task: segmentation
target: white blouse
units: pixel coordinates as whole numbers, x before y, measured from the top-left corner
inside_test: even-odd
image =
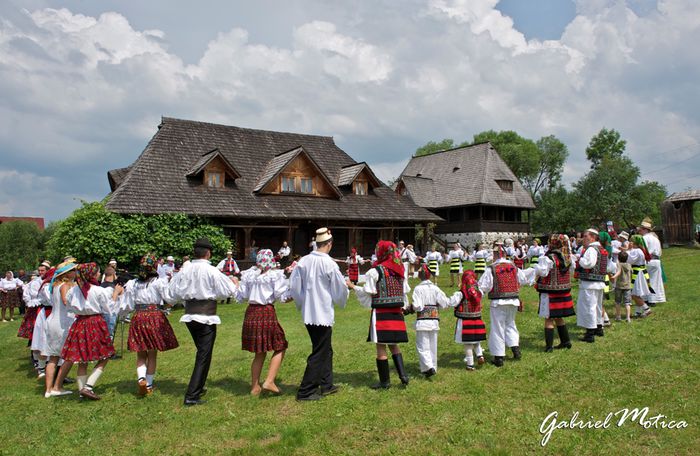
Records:
[[[67,294],[68,302],[71,311],[76,315],[87,315],[115,313],[118,309],[118,303],[112,299],[114,290],[111,288],[106,288],[96,285],[91,285],[86,299],[78,286],[73,287]]]
[[[377,283],[379,279],[379,274],[375,268],[372,268],[365,273],[365,282],[361,287],[356,285],[354,289],[361,305],[367,308],[371,308],[372,301],[372,297],[378,293],[377,287]],[[407,309],[409,304],[408,295],[411,289],[408,283],[408,280],[403,280],[404,305],[403,308]]]
[[[628,250],[628,256],[627,263],[628,263],[634,266],[642,266],[646,265],[646,260],[644,254],[642,250],[638,248]]]
[[[426,280],[417,285],[414,289],[412,294],[413,308],[416,312],[422,311],[426,305],[436,305],[440,308],[445,308],[451,306],[451,301],[441,289],[429,280]],[[415,327],[416,331],[422,331],[439,330],[439,320],[416,320]]]
[[[37,277],[27,284],[23,291],[23,299],[25,303],[26,307],[37,307],[41,304],[38,297],[39,293],[39,289],[43,281],[41,277]]]
[[[118,298],[119,310],[120,314],[124,315],[134,310],[136,305],[160,305],[171,302],[172,298],[170,294],[168,280],[161,278],[153,278],[146,281],[142,281],[135,279],[130,280],[126,283],[123,294]]]
[[[444,262],[444,258],[440,252],[434,251],[435,252],[430,252],[425,256],[424,260],[427,264],[429,261],[433,261],[437,260],[440,264]]]
[[[17,288],[22,286],[24,284],[21,280],[14,278],[8,280],[4,278],[3,278],[1,279],[0,280],[0,288],[1,288],[8,291],[17,289]]]
[[[261,305],[274,304],[275,301],[288,301],[291,297],[289,291],[289,281],[281,270],[275,269],[271,269],[263,274],[255,265],[249,269],[243,271],[240,282],[236,288],[235,300],[240,303],[246,300],[252,305]]]
[[[488,294],[493,288],[493,275],[490,267],[485,269],[485,271],[478,283],[479,288],[484,295]],[[526,269],[517,269],[517,277],[520,285],[531,285],[534,283],[536,276],[535,270],[531,267]],[[518,306],[521,301],[517,298],[508,298],[504,299],[491,299],[491,307],[495,307],[503,305],[511,305]],[[508,262],[506,259],[500,259],[493,263],[495,265]]]
[[[359,255],[355,255],[354,262],[360,265],[364,264],[365,260]],[[350,262],[353,262],[353,258],[352,256],[348,256],[346,259],[346,262],[348,265],[352,263]]]

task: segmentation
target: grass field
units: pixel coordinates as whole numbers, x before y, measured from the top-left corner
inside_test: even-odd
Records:
[[[251,354],[240,350],[240,332],[245,305],[220,305],[221,320],[208,385],[207,405],[188,409],[181,405],[193,362],[194,346],[184,325],[177,323],[181,310],[170,317],[182,347],[160,355],[156,394],[143,400],[135,397],[135,357],[129,353],[121,360],[110,362],[96,389],[103,398],[101,402],[81,402],[76,397],[43,399],[41,384],[30,370],[24,341],[15,337],[19,321],[0,324],[1,387],[0,454],[305,454],[551,454],[662,454],[679,455],[700,453],[700,316],[698,276],[700,269],[700,250],[675,248],[664,251],[668,303],[656,307],[652,316],[645,320],[614,324],[595,344],[575,343],[573,349],[544,354],[543,323],[537,316],[536,292],[528,288],[523,294],[527,309],[517,319],[524,358],[519,363],[509,358],[501,370],[487,364],[471,373],[464,370],[462,347],[453,342],[454,318],[450,311],[443,313],[438,374],[430,381],[420,377],[412,329],[409,334],[410,342],[402,347],[412,381],[408,387],[375,392],[367,387],[376,380],[373,345],[365,342],[370,313],[351,298],[346,309],[337,311],[333,338],[335,378],[342,392],[315,403],[296,403],[295,394],[311,344],[293,303],[278,305],[278,315],[291,343],[278,380],[284,396],[253,398],[248,395]],[[606,415],[625,408],[650,407],[649,417],[660,414],[689,423],[686,429],[645,429],[634,422],[599,430],[564,429],[555,431],[546,447],[542,448],[540,426],[545,417],[557,410],[561,421],[568,421],[577,410],[584,421],[605,419]],[[573,338],[581,334],[571,317],[568,324]],[[449,279],[445,268],[439,282],[448,291]],[[399,383],[392,366],[392,383]],[[608,314],[613,314],[613,304],[608,302]]]

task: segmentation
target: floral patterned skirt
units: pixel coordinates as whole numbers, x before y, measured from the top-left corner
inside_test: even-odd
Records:
[[[156,309],[136,311],[132,316],[129,329],[128,342],[128,349],[134,352],[152,350],[165,351],[173,349],[179,346],[178,342],[171,325],[164,313]]]
[[[262,353],[270,351],[276,351],[287,350],[288,344],[284,331],[277,319],[274,305],[266,305],[250,304],[246,310],[242,331],[242,349],[255,353]]]
[[[27,307],[24,315],[23,320],[18,330],[18,337],[32,340],[35,322],[41,307],[37,306],[35,307]]]
[[[0,292],[0,307],[5,308],[15,308],[20,306],[21,296],[21,291],[16,290],[9,290],[5,293]]]
[[[75,321],[70,328],[61,353],[61,357],[65,360],[75,363],[83,363],[107,359],[113,356],[115,352],[105,319],[102,315],[98,314],[92,315],[77,315]]]

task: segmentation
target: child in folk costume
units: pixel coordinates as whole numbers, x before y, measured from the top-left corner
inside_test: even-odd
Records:
[[[500,245],[494,252],[494,262],[485,271],[479,280],[478,284],[481,291],[488,294],[490,301],[490,314],[491,330],[489,334],[489,350],[494,357],[493,362],[495,366],[502,367],[504,362],[506,347],[511,348],[515,360],[521,359],[521,352],[519,346],[519,334],[515,322],[516,311],[522,311],[522,305],[519,298],[520,285],[533,284],[536,272],[531,268],[524,270],[517,269],[513,263],[505,258],[505,253]]]
[[[481,302],[482,294],[478,287],[477,277],[474,271],[468,270],[463,273],[461,279],[461,289],[454,294],[451,299],[451,303],[455,308],[454,314],[457,319],[455,334],[455,342],[464,345],[465,355],[466,369],[470,371],[474,370],[474,355],[476,354],[478,364],[484,364],[484,359],[480,341],[486,340],[486,328],[481,315],[482,307]]]
[[[462,262],[466,260],[467,258],[459,243],[455,243],[452,250],[449,251],[448,256],[448,260],[450,267],[450,273],[451,287],[455,286],[455,278],[459,279],[463,271]]]
[[[352,247],[350,254],[345,261],[347,265],[347,272],[349,280],[356,285],[358,283],[359,275],[359,266],[364,264],[364,260],[357,252],[356,248]]]
[[[42,282],[37,293],[37,298],[40,308],[35,321],[32,337],[31,350],[38,359],[37,377],[41,378],[45,377],[46,357],[40,354],[45,350],[46,338],[46,320],[52,311],[52,306],[49,291],[49,284],[55,274],[56,268],[52,266],[42,278]]]
[[[608,253],[608,264],[607,273],[605,276],[604,301],[610,300],[611,281],[610,276],[616,272],[616,267],[617,263],[615,257],[612,243],[612,239],[609,233],[605,231],[599,231],[599,241],[601,245]],[[600,308],[602,320],[598,322],[605,326],[610,326],[610,321],[603,303],[601,310]]]
[[[138,268],[138,278],[128,281],[119,300],[120,314],[124,315],[133,312],[130,322],[128,338],[128,349],[136,354],[136,367],[138,391],[139,396],[151,395],[154,390],[154,378],[156,374],[158,352],[170,350],[179,346],[176,336],[164,312],[166,306],[172,300],[169,293],[169,284],[167,279],[159,278],[157,271],[157,260],[154,255],[148,254],[141,258]]]
[[[80,396],[93,400],[101,400],[93,389],[103,372],[108,361],[115,353],[107,325],[101,314],[108,313],[114,313],[117,309],[117,299],[124,289],[121,285],[116,285],[114,289],[101,287],[99,283],[100,273],[99,267],[95,262],[77,265],[76,285],[70,293],[70,308],[76,314],[76,319],[70,329],[63,348],[61,356],[64,360],[57,379],[57,384],[61,385],[74,363],[79,363],[77,375],[77,379]],[[87,372],[88,362],[97,361],[94,369],[88,378]]]
[[[414,278],[417,277],[417,271],[414,272],[415,266],[417,259],[414,249],[412,244],[408,244],[404,250],[401,254],[401,260],[404,266],[405,272],[405,277],[410,277],[410,274],[413,274]]]
[[[489,250],[485,244],[482,244],[477,251],[476,251],[471,259],[475,263],[474,270],[479,278],[485,271],[487,262],[493,260],[492,254]]]
[[[579,292],[576,311],[578,326],[586,329],[586,334],[579,340],[590,343],[595,342],[595,335],[603,335],[602,318],[602,307],[605,282],[605,276],[607,275],[609,262],[608,253],[598,242],[599,232],[594,229],[588,229],[584,234],[582,252],[578,260],[577,270],[579,281]]]
[[[631,280],[632,272],[632,267],[628,262],[627,264],[628,255],[626,251],[621,251],[618,253],[617,270],[613,277],[613,281],[615,285],[615,295],[616,321],[621,321],[621,306],[625,305],[626,311],[626,319],[628,323],[631,322],[631,311],[632,297],[631,292],[632,284]]]
[[[404,269],[395,244],[390,241],[380,241],[376,248],[377,261],[365,275],[366,281],[361,288],[347,281],[348,288],[354,289],[361,305],[372,308],[369,332],[367,341],[375,343],[377,356],[376,362],[380,381],[371,388],[376,389],[386,389],[390,387],[390,378],[387,351],[387,344],[392,354],[392,358],[402,384],[408,385],[409,379],[404,367],[403,358],[398,344],[408,342],[408,337],[403,313],[403,309],[408,309],[408,299],[407,294],[410,290],[407,280],[404,276]]]
[[[416,313],[415,329],[416,333],[416,347],[418,355],[421,373],[427,378],[436,374],[437,368],[437,350],[439,327],[439,309],[449,306],[450,300],[441,289],[430,281],[431,274],[426,264],[419,271],[419,277],[422,282],[413,289],[411,309]]]
[[[45,382],[46,386],[45,397],[59,396],[73,393],[63,390],[63,378],[59,383],[58,365],[61,358],[62,350],[70,328],[75,319],[74,315],[69,306],[70,297],[69,293],[75,285],[76,274],[75,270],[77,266],[71,257],[69,262],[59,264],[49,286],[49,292],[52,305],[52,312],[46,319],[45,325],[46,341],[41,354],[47,358]]]
[[[632,276],[631,280],[632,284],[632,298],[636,305],[634,318],[643,318],[651,314],[651,310],[644,300],[651,292],[649,285],[649,275],[647,269],[647,261],[652,258],[648,251],[644,239],[641,235],[636,234],[631,237],[630,241],[631,247],[628,251],[628,257],[627,262],[632,265]]]
[[[550,238],[548,251],[533,268],[538,276],[536,288],[540,295],[539,306],[539,316],[545,319],[545,341],[546,345],[545,352],[552,352],[554,348],[561,349],[565,348],[570,349],[572,346],[564,318],[575,315],[573,300],[571,294],[571,271],[572,261],[568,236],[560,234]],[[553,347],[555,323],[560,341],[559,346]]]
[[[514,263],[519,269],[523,269],[526,256],[526,251],[523,247],[523,242],[520,238],[515,244],[513,258]]]
[[[7,271],[4,278],[0,279],[0,306],[2,310],[2,321],[7,323],[6,314],[6,310],[9,309],[9,321],[14,321],[14,309],[20,306],[21,295],[20,293],[24,282],[14,277],[13,271]]]
[[[439,265],[443,263],[444,259],[442,254],[436,250],[435,246],[432,246],[430,251],[425,255],[424,261],[427,265],[429,270],[431,273],[433,282],[437,284],[437,278],[439,275],[440,269]]]
[[[261,249],[256,256],[256,265],[243,272],[240,281],[237,285],[235,298],[239,303],[248,300],[248,305],[243,322],[242,335],[242,349],[255,354],[251,367],[251,395],[257,396],[263,391],[278,394],[282,393],[275,383],[276,377],[282,362],[288,343],[284,331],[277,318],[274,303],[277,301],[286,302],[292,299],[289,294],[289,282],[282,270],[276,269],[272,251],[268,249]],[[272,352],[268,373],[261,386],[260,382],[261,373],[268,352]]]

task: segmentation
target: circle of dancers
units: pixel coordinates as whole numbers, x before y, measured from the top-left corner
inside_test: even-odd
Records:
[[[433,247],[421,258],[410,245],[383,240],[378,242],[368,270],[360,275],[360,267],[367,262],[353,249],[345,260],[332,259],[333,237],[329,228],[317,229],[312,252],[303,257],[293,256],[286,244],[275,254],[269,249],[258,249],[253,267],[241,272],[231,253],[214,267],[210,261],[213,247],[205,237],[194,242],[193,253],[176,271],[171,257],[162,265],[150,252],[142,255],[135,275],[119,281],[115,262],[111,262],[104,275],[96,263],[78,263],[74,257],[65,257],[56,267],[42,261],[34,278],[25,284],[8,273],[0,282],[0,299],[4,322],[7,308],[12,313],[20,296],[27,308],[17,336],[27,339],[32,365],[44,383],[45,398],[73,395],[73,390],[65,388],[72,365],[77,364],[77,397],[100,401],[97,386],[109,360],[115,357],[114,321],[129,321],[127,348],[136,354],[135,393],[146,398],[155,392],[158,353],[180,346],[167,317],[172,305],[184,303],[184,313],[180,319],[190,332],[196,351],[193,369],[184,397],[184,406],[202,405],[220,319],[216,311],[219,302],[233,299],[247,305],[242,324],[241,349],[251,353],[250,395],[282,395],[276,379],[289,344],[276,315],[275,304],[295,301],[311,341],[311,352],[295,399],[313,402],[340,390],[333,380],[332,336],[336,307],[345,308],[351,290],[370,314],[367,342],[375,345],[378,382],[370,387],[384,390],[392,387],[389,355],[403,388],[410,382],[400,345],[409,342],[406,318],[415,314],[416,350],[421,374],[428,380],[438,373],[438,336],[442,311],[451,307],[455,319],[454,342],[463,346],[465,370],[474,371],[487,362],[480,342],[487,342],[493,366],[503,367],[510,351],[514,360],[522,359],[516,317],[524,309],[519,290],[524,286],[534,286],[539,295],[538,316],[544,320],[544,352],[573,348],[565,319],[572,317],[585,332],[579,341],[594,343],[610,323],[603,304],[613,289],[615,298],[615,321],[631,321],[633,305],[637,319],[647,317],[656,303],[665,302],[661,247],[649,219],[645,219],[634,235],[587,229],[578,240],[561,233],[550,236],[544,246],[505,239],[489,248],[482,244],[470,256],[456,243],[446,255]],[[458,289],[448,296],[436,283],[441,262],[449,265],[450,285]],[[482,318],[484,298],[488,298],[489,329]],[[575,305],[571,292],[573,278],[578,278],[578,295]],[[408,278],[420,279],[412,291]],[[465,269],[464,261],[474,262],[474,270]],[[346,263],[347,276],[342,274],[338,263]],[[269,353],[267,374],[262,371]],[[560,343],[554,345],[555,329]]]

